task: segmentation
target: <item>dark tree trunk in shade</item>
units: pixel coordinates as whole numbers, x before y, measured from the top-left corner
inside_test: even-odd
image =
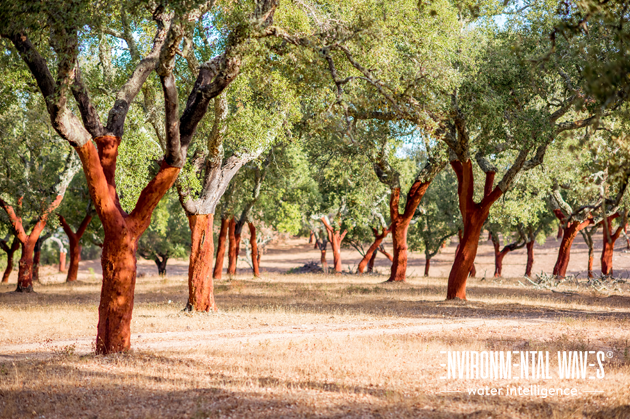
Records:
[[[166,277],[167,271],[167,262],[169,258],[167,255],[157,255],[154,257],[154,261],[158,270],[158,275],[161,277]]]
[[[0,247],[4,250],[7,255],[7,265],[3,274],[1,283],[6,283],[9,281],[9,277],[13,269],[14,265],[14,255],[16,251],[20,248],[20,241],[15,236],[10,246],[4,241],[0,241]]]
[[[367,267],[367,271],[368,273],[372,273],[374,268],[375,259],[378,252],[373,252],[368,263]]]

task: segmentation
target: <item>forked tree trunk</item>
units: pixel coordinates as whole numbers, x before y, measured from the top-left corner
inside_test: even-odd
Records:
[[[464,162],[452,161],[451,165],[456,173],[458,182],[458,191],[460,211],[464,222],[464,230],[448,280],[447,299],[466,299],[466,286],[468,275],[473,276],[477,273],[474,267],[474,262],[477,252],[481,231],[488,216],[492,204],[502,195],[502,191],[497,187],[493,189],[495,173],[490,171],[486,173],[483,200],[479,203],[475,203],[473,199],[474,191],[474,182],[472,162],[468,160]]]
[[[259,255],[256,234],[256,228],[253,223],[249,222],[248,225],[250,233],[250,240],[251,254],[252,266],[254,277],[260,277],[259,264]]]
[[[393,256],[390,276],[387,282],[405,282],[408,258],[408,251],[407,236],[408,228],[418,206],[431,183],[433,176],[427,181],[415,180],[408,193],[404,211],[401,215],[399,211],[400,193],[400,188],[393,188],[390,199],[390,217],[391,221],[390,230],[392,234],[393,246]]]
[[[198,311],[217,311],[214,299],[213,291],[212,268],[212,259],[214,251],[213,244],[213,226],[214,214],[200,214],[198,215],[188,215],[189,224],[191,231],[191,236],[192,242],[189,267],[188,279],[189,283],[189,299],[186,309]]]
[[[510,252],[522,248],[527,243],[523,241],[522,243],[516,242],[507,245],[502,249],[498,252],[499,246],[499,241],[497,236],[496,241],[494,238],[492,243],[495,243],[495,270],[494,277],[498,278],[502,276],[502,270],[504,257]]]
[[[525,275],[526,277],[530,277],[532,276],[532,272],[534,261],[534,240],[530,240],[532,241],[528,241],[526,245],[527,249],[527,258]]]
[[[221,225],[218,240],[216,258],[213,274],[213,279],[221,279],[222,275],[225,253],[226,243],[230,222],[230,218],[221,218]]]
[[[2,241],[0,244],[2,248],[7,254],[7,265],[2,278],[2,283],[6,283],[9,281],[9,277],[13,269],[14,263],[14,254],[20,247],[20,243],[16,236],[12,242],[11,246],[9,247],[6,242]]]
[[[155,263],[158,270],[158,275],[161,277],[166,277],[167,271],[167,262],[169,258],[167,255],[155,255],[154,260]]]
[[[557,236],[556,237],[557,239],[561,239],[563,236],[563,230],[562,225],[559,225],[558,228]]]
[[[613,276],[613,260],[614,246],[616,241],[622,233],[625,222],[625,219],[613,234],[612,229],[612,217],[609,217],[607,221],[604,225],[603,242],[603,246],[601,258],[601,271],[603,276]]]
[[[78,274],[81,250],[80,241],[88,226],[92,219],[92,212],[88,211],[76,232],[73,232],[72,229],[63,216],[58,215],[61,225],[68,238],[69,243],[70,262],[66,282],[73,282],[77,280]]]
[[[383,228],[380,234],[376,228],[372,228],[373,233],[375,238],[374,241],[365,254],[363,258],[360,262],[357,269],[358,273],[362,274],[365,270],[365,269],[375,256],[382,242],[389,232],[389,228]],[[372,264],[373,267],[373,261]]]
[[[553,275],[559,278],[564,278],[569,264],[571,247],[574,240],[580,231],[591,223],[591,220],[587,220],[583,222],[575,221],[570,223],[563,228],[563,235],[558,252],[557,260],[553,270]]]
[[[58,207],[63,198],[63,194],[74,173],[66,173],[67,178],[60,183],[66,185],[61,187],[61,194],[56,197],[35,224],[29,235],[26,234],[21,217],[17,216],[13,208],[0,198],[0,204],[6,212],[13,228],[20,243],[22,252],[19,264],[16,292],[33,292],[33,275],[34,253],[36,246],[41,234],[45,227],[50,213]],[[21,199],[18,201],[21,206]]]
[[[82,161],[92,200],[103,225],[105,233],[101,259],[103,274],[96,344],[96,354],[105,354],[130,350],[130,327],[133,308],[137,263],[136,255],[138,239],[150,224],[152,212],[168,189],[172,186],[181,169],[163,161],[158,172],[141,193],[134,210],[128,215],[123,211],[116,192],[115,177],[116,161],[120,139],[111,135],[93,138],[98,147],[98,152],[91,141],[76,149]]]
[[[328,241],[330,242],[333,252],[334,269],[336,274],[340,274],[342,271],[342,266],[340,250],[341,250],[341,243],[347,233],[347,229],[342,232],[338,229],[339,230],[335,230],[328,222],[326,217],[322,217],[322,222],[326,229],[328,237]],[[339,222],[339,228],[341,227],[341,222]]]

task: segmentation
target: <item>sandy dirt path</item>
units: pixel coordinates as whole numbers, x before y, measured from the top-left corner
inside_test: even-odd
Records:
[[[533,325],[548,324],[554,322],[547,319],[510,320],[474,319],[458,320],[426,319],[398,319],[392,320],[346,323],[307,324],[277,327],[261,327],[246,329],[228,329],[208,331],[187,331],[132,334],[131,343],[134,350],[169,351],[181,351],[219,345],[293,339],[349,338],[380,335],[415,335],[424,333],[450,331],[462,328],[470,329],[478,327],[489,328],[503,328]],[[83,355],[93,352],[94,337],[84,337],[84,338],[24,344],[0,346],[0,362],[7,362],[27,358],[45,358],[72,348],[74,354]]]

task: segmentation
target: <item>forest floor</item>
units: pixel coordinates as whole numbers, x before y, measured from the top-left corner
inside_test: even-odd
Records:
[[[583,281],[565,283],[551,289],[536,288],[519,277],[493,279],[482,275],[469,281],[467,302],[445,302],[446,280],[442,277],[411,276],[407,284],[384,284],[385,275],[286,274],[278,272],[319,258],[318,252],[306,248],[302,239],[271,247],[263,259],[263,277],[255,279],[244,269],[236,276],[215,282],[217,314],[182,313],[187,296],[185,261],[174,261],[166,278],[152,276],[150,261],[142,261],[136,290],[131,353],[111,356],[93,356],[101,278],[95,261],[84,261],[79,281],[71,285],[57,282],[63,278],[47,267],[41,283],[35,284],[36,294],[13,294],[14,284],[0,284],[0,418],[281,418],[286,417],[427,418],[630,418],[630,288],[625,282],[597,290]],[[447,351],[513,351],[512,379],[447,379]],[[557,351],[602,351],[603,378],[594,378],[598,369],[595,353],[588,355],[587,378],[561,379],[558,375]],[[521,377],[520,355],[531,351],[550,352],[549,377]],[[521,271],[518,253],[506,256],[506,272]],[[619,272],[630,267],[628,254],[618,251],[615,265]],[[481,246],[477,270],[484,267],[488,244]],[[504,394],[469,394],[488,387]],[[562,389],[570,395],[542,395],[550,389]],[[439,258],[452,257],[452,247],[447,247]],[[411,265],[418,270],[422,260],[414,258]],[[545,261],[542,247],[538,261]],[[536,388],[537,395],[523,394]],[[441,273],[439,261],[434,273]]]

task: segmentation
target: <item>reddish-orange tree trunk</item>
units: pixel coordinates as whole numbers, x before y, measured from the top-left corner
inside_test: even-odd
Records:
[[[14,253],[19,249],[20,245],[19,240],[15,236],[10,247],[5,241],[0,241],[0,247],[6,252],[7,256],[7,265],[2,278],[2,283],[7,283],[10,275],[13,269],[14,263]]]
[[[136,257],[138,239],[150,224],[152,213],[161,198],[172,185],[180,171],[179,167],[171,166],[164,160],[158,172],[141,193],[134,210],[128,215],[121,208],[116,190],[115,179],[116,162],[120,138],[112,136],[95,137],[98,150],[89,142],[77,149],[83,165],[92,200],[103,225],[105,234],[101,259],[103,278],[99,308],[99,320],[97,329],[96,352],[102,354],[125,351],[130,348],[130,327],[133,309],[137,262]]]
[[[336,274],[340,274],[342,271],[342,266],[340,250],[341,250],[341,243],[347,233],[347,230],[340,232],[341,225],[341,221],[339,221],[338,229],[336,231],[327,220],[327,217],[322,217],[321,221],[324,225],[326,229],[328,237],[328,241],[330,242],[333,252],[333,256],[334,268]]]
[[[229,242],[228,263],[229,261],[228,270],[228,275],[235,275],[237,267],[238,256],[240,252],[240,245],[241,237],[242,225],[233,218],[230,222],[229,229]]]
[[[448,280],[447,299],[466,299],[466,286],[468,275],[474,276],[473,271],[481,231],[490,211],[491,205],[504,193],[497,187],[493,188],[495,172],[487,172],[486,175],[483,200],[479,203],[475,203],[473,199],[474,189],[474,182],[472,162],[468,159],[466,162],[452,161],[451,165],[456,173],[458,182],[458,191],[460,211],[464,222],[464,229],[460,244],[457,249],[454,262]]]
[[[578,221],[566,222],[565,216],[563,214],[561,210],[554,210],[554,213],[563,225],[563,233],[562,238],[558,252],[557,260],[553,270],[553,275],[559,278],[564,278],[569,264],[571,247],[574,240],[580,231],[592,223],[591,219],[582,222]]]
[[[592,252],[589,250],[587,266],[587,277],[589,278],[593,278],[594,276],[593,269],[594,257],[593,252]]]
[[[36,242],[34,249],[33,256],[32,279],[34,281],[39,281],[40,279],[39,271],[41,258],[41,248],[43,244],[42,236]]]
[[[430,264],[431,258],[427,258],[426,257],[425,262],[424,276],[427,277],[429,276]]]
[[[527,258],[525,275],[526,277],[530,277],[532,276],[532,272],[534,261],[534,240],[530,240],[532,241],[527,242],[526,246],[527,248]]]
[[[525,246],[526,242],[524,240],[522,243],[516,242],[506,245],[503,249],[499,250],[500,246],[499,239],[497,234],[493,234],[493,239],[492,237],[495,253],[495,270],[494,277],[497,278],[502,276],[502,269],[504,257],[510,252],[518,249]]]
[[[33,292],[33,276],[34,254],[36,240],[33,242],[30,240],[23,244],[22,245],[22,255],[19,261],[18,279],[16,292]]]
[[[63,216],[58,215],[62,228],[68,237],[69,243],[70,262],[66,282],[72,282],[77,281],[81,250],[80,241],[88,226],[92,219],[91,210],[84,218],[76,232],[73,232],[72,229]]]
[[[556,264],[554,265],[553,274],[554,275],[560,278],[564,278],[569,264],[571,247],[573,242],[580,230],[589,225],[591,221],[587,220],[588,221],[581,222],[575,221],[570,223],[565,227],[563,229],[563,235],[559,249]]]
[[[213,294],[212,265],[212,259],[214,251],[212,230],[213,226],[214,214],[200,214],[198,215],[188,215],[189,224],[191,231],[191,236],[192,242],[188,276],[189,286],[189,297],[187,306],[187,310],[204,311],[216,311],[216,307]]]
[[[65,252],[60,252],[59,263],[59,272],[64,273],[66,272],[66,259],[67,253]]]
[[[34,252],[39,238],[46,225],[50,213],[56,209],[63,199],[63,195],[58,195],[51,203],[43,214],[39,218],[33,227],[30,234],[27,235],[23,225],[23,221],[21,217],[17,216],[13,208],[0,198],[0,204],[6,212],[22,248],[22,254],[19,262],[18,279],[16,292],[33,292],[33,278]],[[21,206],[21,200],[17,203]],[[66,188],[63,188],[64,193]]]
[[[358,273],[363,273],[370,262],[375,256],[382,242],[389,232],[389,228],[383,228],[380,234],[376,228],[372,228],[373,233],[375,238],[374,241],[365,254],[363,258],[360,262],[358,266]],[[372,264],[373,267],[373,261]]]
[[[622,233],[625,223],[625,219],[613,234],[612,229],[612,217],[608,217],[607,223],[605,223],[603,231],[603,246],[601,258],[601,271],[604,276],[613,276],[613,260],[614,246],[616,241]]]
[[[497,278],[502,276],[502,271],[503,261],[504,257],[512,250],[506,247],[505,247],[497,256],[495,260],[495,270],[494,277]]]
[[[378,251],[384,255],[390,262],[393,262],[394,259],[392,255],[388,252],[386,250],[382,244],[379,247]]]
[[[221,279],[225,254],[226,243],[230,222],[230,218],[221,218],[221,225],[218,239],[216,259],[213,274],[213,279]]]
[[[408,228],[417,208],[421,201],[433,178],[427,181],[416,180],[412,185],[408,193],[404,210],[402,214],[399,212],[400,194],[400,188],[393,188],[390,200],[390,215],[391,221],[390,230],[392,234],[393,246],[393,255],[390,276],[387,282],[405,282],[408,257],[407,232]]]
[[[250,240],[251,254],[252,266],[254,277],[260,277],[259,264],[259,258],[257,242],[256,233],[256,228],[253,223],[249,222],[248,224],[250,233]]]

